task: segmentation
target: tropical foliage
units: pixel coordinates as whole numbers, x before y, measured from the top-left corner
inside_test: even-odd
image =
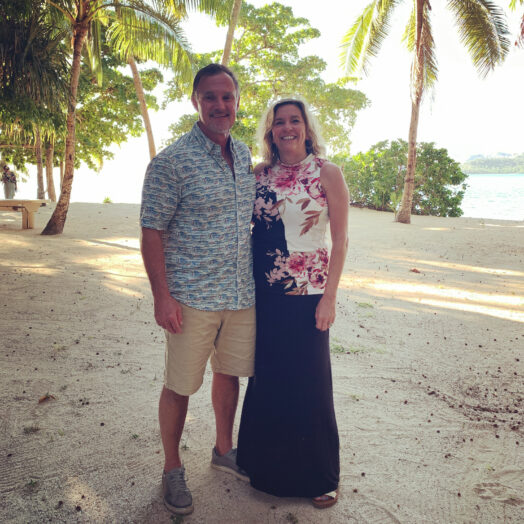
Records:
[[[339,156],[335,160],[343,169],[350,192],[350,196],[352,205],[384,211],[397,212],[403,190],[405,175],[407,169],[408,145],[406,141],[399,139],[391,142],[387,141],[380,142],[371,147],[369,151],[348,158]],[[461,204],[466,187],[465,182],[467,176],[462,172],[458,163],[449,157],[446,149],[436,148],[433,143],[418,143],[417,148],[417,157],[411,213],[418,215],[451,216],[456,217],[462,215]]]
[[[345,78],[336,83],[327,83],[320,77],[327,65],[319,56],[299,57],[299,46],[320,36],[319,31],[311,27],[307,19],[295,17],[291,8],[275,3],[257,9],[244,1],[237,24],[236,37],[230,55],[229,65],[237,74],[241,90],[240,109],[233,132],[235,136],[249,145],[252,150],[256,151],[256,132],[259,119],[271,100],[282,96],[299,95],[309,101],[322,127],[324,136],[333,152],[349,152],[350,142],[348,135],[356,119],[357,112],[367,105],[368,101],[363,93],[350,87],[353,80]],[[172,141],[188,131],[196,120],[196,115],[185,115],[170,127]],[[188,90],[176,79],[170,85],[167,102],[185,99]],[[219,62],[222,50],[194,56],[197,67],[213,62]],[[229,15],[223,17],[217,16],[217,22],[222,25],[229,24]]]
[[[435,46],[431,22],[432,6],[429,0],[412,0],[413,7],[405,29],[404,40],[408,49],[413,56],[411,72],[411,96],[412,102],[411,117],[408,141],[408,158],[401,206],[397,216],[398,222],[409,223],[415,186],[415,179],[419,110],[425,90],[436,83],[438,71]],[[504,59],[509,49],[508,31],[504,11],[493,2],[484,0],[447,0],[446,4],[454,15],[460,39],[468,51],[475,67],[483,77]],[[343,42],[343,64],[347,72],[367,73],[371,59],[377,55],[389,29],[395,7],[402,3],[400,0],[372,0],[356,20],[345,36]]]
[[[69,24],[72,38],[73,52],[70,74],[69,94],[67,107],[65,157],[65,169],[60,197],[52,215],[42,234],[57,234],[63,231],[68,210],[74,173],[76,146],[76,113],[78,89],[84,45],[88,43],[86,48],[92,68],[97,74],[99,82],[103,76],[99,58],[102,26],[114,15],[122,34],[132,35],[146,27],[151,29],[155,45],[162,45],[166,42],[161,40],[162,34],[170,34],[184,50],[185,43],[176,29],[181,17],[174,16],[169,19],[170,13],[187,4],[184,2],[168,3],[155,0],[46,0],[54,17],[61,15]],[[166,10],[166,5],[172,9]],[[188,2],[194,4],[199,2]]]
[[[508,155],[493,157],[486,157],[479,155],[470,159],[461,165],[461,169],[466,173],[471,174],[475,173],[478,174],[511,173],[517,173],[524,174],[524,153],[516,156]]]

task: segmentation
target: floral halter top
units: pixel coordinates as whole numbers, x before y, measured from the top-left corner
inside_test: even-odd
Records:
[[[325,239],[328,220],[328,210],[326,196],[320,181],[320,169],[326,161],[311,154],[299,163],[291,165],[279,163],[272,167],[267,167],[257,176],[256,195],[253,218],[254,273],[257,291],[291,295],[322,294],[324,289],[327,277],[329,257]]]

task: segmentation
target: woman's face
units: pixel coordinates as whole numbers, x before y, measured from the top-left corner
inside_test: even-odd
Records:
[[[303,157],[306,155],[306,147],[305,142],[307,138],[305,122],[300,109],[295,105],[290,103],[280,106],[276,111],[271,129],[273,142],[276,146],[279,152],[280,157],[300,156]]]

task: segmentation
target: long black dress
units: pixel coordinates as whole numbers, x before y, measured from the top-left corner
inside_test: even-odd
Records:
[[[279,496],[315,497],[336,489],[339,481],[339,441],[334,409],[328,333],[315,328],[315,309],[321,297],[327,276],[328,256],[324,241],[327,220],[327,202],[318,176],[324,160],[310,155],[303,162],[291,166],[280,164],[268,169],[257,178],[257,196],[254,215],[254,266],[256,286],[257,338],[254,376],[249,381],[242,412],[238,443],[237,462],[249,475],[254,488]]]

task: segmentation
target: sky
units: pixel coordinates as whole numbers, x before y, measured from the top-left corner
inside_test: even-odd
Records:
[[[434,142],[439,147],[446,148],[450,156],[461,163],[474,154],[524,153],[522,126],[524,119],[524,49],[513,48],[504,63],[483,79],[479,77],[458,37],[452,15],[446,8],[446,0],[432,0],[433,27],[439,71],[436,87],[423,101],[419,120],[418,141]],[[410,56],[401,40],[412,2],[406,1],[395,10],[389,36],[384,40],[380,53],[371,63],[368,76],[359,80],[355,87],[364,92],[371,102],[370,106],[360,112],[350,136],[352,154],[366,150],[381,140],[407,139],[410,117]],[[149,160],[146,134],[113,148],[115,159],[106,162],[100,172],[96,173],[83,167],[75,172],[71,201],[102,202],[107,196],[114,202],[139,202],[143,176]],[[321,0],[281,0],[282,4],[292,7],[294,16],[307,18],[312,26],[320,31],[321,37],[301,47],[301,55],[318,55],[327,62],[324,81],[333,82],[345,74],[340,65],[341,39],[370,0]],[[216,27],[210,18],[192,13],[185,25],[186,34],[195,51],[202,52],[223,48],[226,29]],[[171,104],[164,110],[152,113],[151,117],[157,148],[169,137],[168,126],[184,113],[193,112],[190,102]],[[31,178],[28,184],[21,184],[17,198],[36,198],[34,170],[30,170]],[[516,14],[507,11],[513,42],[523,7]],[[267,0],[250,0],[251,4],[259,7],[266,4]],[[501,0],[498,5],[509,6],[509,0]]]

